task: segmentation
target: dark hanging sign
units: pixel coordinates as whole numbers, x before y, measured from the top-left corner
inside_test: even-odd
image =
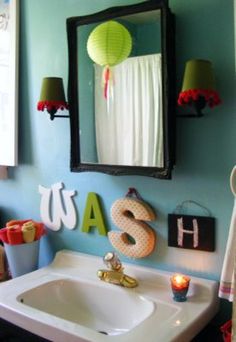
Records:
[[[208,251],[209,252],[213,252],[215,249],[215,219],[212,217],[200,216],[196,216],[177,214],[168,214],[168,246],[188,249]]]

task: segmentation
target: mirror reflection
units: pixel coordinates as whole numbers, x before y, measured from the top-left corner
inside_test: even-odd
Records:
[[[80,150],[81,156],[81,162],[117,165],[163,167],[163,120],[162,97],[162,69],[160,15],[160,10],[155,10],[112,19],[124,26],[132,36],[132,49],[129,57],[122,62],[110,67],[110,76],[105,95],[104,72],[105,67],[97,64],[90,58],[87,48],[87,43],[91,33],[99,24],[82,25],[77,28],[78,43],[79,75]]]
[[[175,76],[174,17],[169,8],[167,0],[153,0],[131,5],[109,8],[100,12],[85,16],[68,18],[67,25],[69,64],[68,98],[69,104],[71,132],[71,172],[91,171],[103,172],[115,175],[123,175],[128,174],[145,175],[158,178],[170,178],[174,162],[175,138]],[[123,33],[118,38],[115,26]],[[97,51],[97,45],[102,46],[102,53]],[[104,35],[103,27],[107,29],[104,40]]]

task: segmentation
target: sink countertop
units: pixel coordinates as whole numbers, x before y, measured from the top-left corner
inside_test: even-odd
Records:
[[[138,340],[144,340],[148,342],[156,342],[158,337],[158,342],[189,342],[214,316],[218,310],[218,282],[195,277],[192,276],[186,302],[175,302],[172,297],[170,282],[171,273],[134,265],[124,264],[124,272],[130,276],[138,279],[139,286],[133,289],[129,289],[103,282],[96,275],[98,269],[104,268],[102,258],[71,251],[64,250],[57,253],[53,262],[48,266],[33,272],[0,284],[0,314],[2,318],[31,332],[47,339],[58,342],[83,342],[87,341],[96,342],[110,342],[114,341],[125,342],[132,342]],[[77,282],[84,282],[102,287],[107,291],[112,288],[119,294],[132,292],[154,303],[155,307],[153,313],[139,324],[129,331],[119,335],[104,335],[94,330],[84,326],[42,311],[24,304],[17,300],[23,293],[46,283],[62,279],[70,279]],[[163,311],[166,315],[163,320]]]

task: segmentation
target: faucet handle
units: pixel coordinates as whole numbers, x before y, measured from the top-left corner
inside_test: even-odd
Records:
[[[122,264],[120,260],[117,255],[113,252],[107,252],[103,258],[103,260],[106,266],[110,269],[114,271],[121,271],[122,269]]]

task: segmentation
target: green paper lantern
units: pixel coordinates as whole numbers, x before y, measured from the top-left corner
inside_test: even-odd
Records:
[[[132,45],[132,39],[130,34],[128,30],[121,24],[115,21],[111,20],[111,21],[106,22],[99,25],[93,30],[89,36],[87,43],[87,50],[90,57],[96,64],[103,66],[112,66],[116,65],[120,63],[128,57],[131,51]]]

